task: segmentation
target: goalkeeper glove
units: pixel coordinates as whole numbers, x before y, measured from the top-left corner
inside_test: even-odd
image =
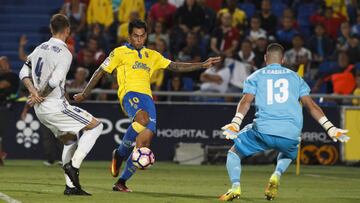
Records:
[[[334,142],[340,141],[341,142],[347,142],[350,138],[350,137],[344,134],[348,133],[348,130],[344,129],[337,128],[328,120],[326,116],[322,116],[318,121],[323,127],[327,133],[331,138]]]
[[[233,139],[237,138],[239,130],[240,130],[240,126],[244,117],[242,114],[238,112],[232,120],[231,123],[226,125],[221,128],[224,132],[221,134],[225,135],[225,138],[228,139]]]

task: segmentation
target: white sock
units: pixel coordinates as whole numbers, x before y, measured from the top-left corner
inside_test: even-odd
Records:
[[[80,168],[80,166],[83,160],[90,151],[94,145],[97,139],[100,135],[102,131],[103,127],[103,125],[101,122],[99,125],[92,129],[84,131],[84,132],[80,139],[79,138],[78,146],[72,158],[72,166],[76,168]]]
[[[69,175],[64,174],[66,182],[66,185],[71,188],[74,188],[75,187],[72,182],[68,176]]]
[[[77,147],[77,143],[74,143],[70,145],[64,145],[63,149],[62,158],[63,165],[64,165],[69,162],[70,162],[71,158],[72,158],[75,151]],[[64,173],[66,184],[68,187],[73,188],[75,187],[69,177],[65,174]]]

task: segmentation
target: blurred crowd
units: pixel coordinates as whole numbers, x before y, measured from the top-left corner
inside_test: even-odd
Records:
[[[151,79],[151,85],[154,90],[173,91],[193,91],[230,93],[241,93],[244,81],[249,74],[264,66],[264,55],[267,45],[272,42],[277,42],[283,45],[286,50],[285,55],[285,65],[289,68],[300,73],[312,88],[312,93],[322,93],[348,95],[353,94],[360,95],[360,4],[355,0],[111,0],[65,0],[63,6],[59,12],[68,16],[71,22],[72,30],[71,36],[66,42],[73,55],[73,63],[68,77],[67,88],[83,89],[92,74],[113,49],[124,44],[128,36],[127,30],[130,20],[141,19],[147,22],[149,28],[148,33],[147,47],[156,50],[166,57],[174,61],[199,62],[210,56],[221,56],[223,60],[214,67],[207,70],[183,74],[173,73],[161,70],[155,73]],[[114,78],[110,76],[101,80],[98,89],[117,89],[117,84]],[[23,47],[27,44],[26,35],[20,39],[19,48],[19,56],[22,60],[26,60],[26,54]],[[116,95],[98,94],[91,99],[105,100],[116,99]],[[195,98],[165,98],[159,97],[158,100],[187,100]],[[232,98],[220,98],[216,101],[231,101]],[[353,104],[359,104],[358,100],[353,100]]]

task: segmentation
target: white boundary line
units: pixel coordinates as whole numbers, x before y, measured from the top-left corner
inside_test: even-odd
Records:
[[[334,176],[321,175],[315,174],[304,174],[304,176],[306,176],[318,178],[324,178],[336,180],[347,180],[356,181],[356,182],[360,181],[360,179],[346,178]]]
[[[14,199],[7,195],[1,192],[0,193],[0,199],[5,201],[9,203],[21,203],[21,201],[19,201],[15,199]]]

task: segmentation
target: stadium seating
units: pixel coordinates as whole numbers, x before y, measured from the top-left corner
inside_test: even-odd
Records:
[[[34,0],[30,1],[26,0],[1,0],[0,13],[0,56],[7,56],[11,62],[12,68],[15,72],[19,71],[23,63],[19,60],[18,53],[18,42],[21,35],[23,34],[27,35],[28,43],[25,50],[29,52],[42,41],[46,40],[50,35],[47,26],[49,23],[49,19],[51,15],[59,10],[64,0]]]

